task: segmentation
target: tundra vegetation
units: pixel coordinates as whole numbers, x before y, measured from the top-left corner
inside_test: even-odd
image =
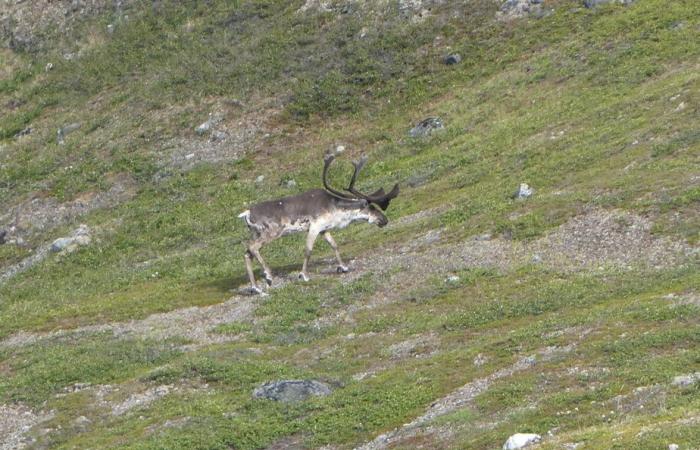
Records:
[[[700,3],[694,0],[614,2],[547,0],[521,17],[500,14],[494,1],[157,1],[132,0],[48,16],[64,2],[8,2],[0,28],[0,234],[0,429],[0,448],[319,448],[418,448],[497,448],[515,433],[538,433],[538,448],[690,448],[700,442],[700,273],[697,249],[700,238]],[[236,215],[256,203],[320,187],[321,154],[340,145],[349,160],[367,154],[370,161],[357,185],[366,193],[399,181],[402,194],[392,201],[384,229],[361,223],[333,234],[351,271],[336,274],[332,248],[317,244],[308,283],[296,281],[305,236],[292,234],[265,247],[263,254],[279,282],[266,297],[245,296],[246,272],[242,255],[248,230]],[[288,403],[253,397],[256,388],[280,380],[312,380],[329,387],[330,393]],[[444,127],[417,138],[408,132],[427,117],[439,118]],[[87,229],[83,244],[50,251],[53,241]],[[351,168],[347,163],[328,174],[335,187],[345,184]],[[522,182],[534,189],[528,198],[514,198]],[[444,63],[451,54],[461,55],[457,64]]]

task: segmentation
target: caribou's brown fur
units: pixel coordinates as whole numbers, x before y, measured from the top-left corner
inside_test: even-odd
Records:
[[[381,189],[370,195],[365,195],[353,188],[359,172],[366,161],[364,158],[355,164],[354,173],[346,193],[335,190],[328,185],[326,178],[328,168],[334,157],[328,154],[325,159],[322,180],[326,189],[315,189],[296,195],[256,204],[239,215],[246,223],[252,235],[244,255],[247,273],[253,292],[262,293],[261,289],[257,286],[253,272],[252,259],[255,258],[263,268],[265,279],[268,285],[272,285],[272,272],[260,254],[260,248],[265,244],[285,235],[308,230],[302,270],[299,277],[308,282],[308,264],[314,244],[318,236],[322,235],[334,251],[338,265],[337,272],[347,272],[348,268],[342,261],[337,245],[330,233],[331,229],[343,228],[355,221],[367,221],[382,227],[388,223],[388,219],[379,209],[386,210],[390,201],[398,195],[398,184],[388,195]]]

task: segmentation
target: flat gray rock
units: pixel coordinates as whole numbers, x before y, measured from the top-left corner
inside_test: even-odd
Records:
[[[331,394],[331,388],[327,385],[318,381],[312,380],[282,380],[265,383],[253,391],[253,398],[263,398],[286,403],[302,401],[312,396],[325,396]]]

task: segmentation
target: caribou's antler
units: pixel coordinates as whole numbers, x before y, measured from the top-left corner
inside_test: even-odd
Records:
[[[399,190],[398,184],[397,183],[389,194],[385,194],[383,187],[373,193],[368,195],[356,190],[354,187],[355,182],[360,171],[367,161],[367,156],[362,156],[360,160],[352,163],[355,168],[349,187],[346,190],[359,198],[362,198],[379,206],[382,210],[386,210],[391,200],[399,195]]]
[[[350,196],[342,192],[336,190],[329,186],[327,179],[327,173],[330,165],[334,160],[336,156],[331,153],[327,153],[324,158],[324,167],[322,177],[323,184],[326,190],[334,196],[341,199],[348,200],[355,199],[355,197]]]
[[[360,172],[368,160],[367,156],[363,156],[356,162],[353,161],[354,171],[348,187],[344,190],[353,195],[351,196],[336,190],[330,187],[327,181],[327,172],[330,165],[335,158],[335,155],[329,153],[324,158],[323,183],[327,191],[338,198],[345,199],[363,199],[378,206],[383,210],[386,210],[391,200],[399,195],[399,187],[397,183],[387,195],[382,188],[368,195],[357,190],[354,186]]]

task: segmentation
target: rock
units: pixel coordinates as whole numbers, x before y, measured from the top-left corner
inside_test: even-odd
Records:
[[[114,30],[114,24],[108,24],[107,26],[107,30],[108,34],[113,34]]]
[[[339,154],[344,152],[345,150],[345,146],[341,145],[337,145],[335,150],[336,154]]]
[[[297,184],[295,180],[291,179],[292,180],[288,180],[283,184],[288,188],[293,188],[297,186]]]
[[[53,252],[60,252],[65,250],[71,252],[75,250],[80,246],[85,246],[90,244],[91,240],[88,227],[85,225],[81,225],[68,237],[57,238],[51,245],[49,249]]]
[[[615,2],[624,5],[628,5],[632,4],[635,0],[584,0],[583,3],[586,8],[594,8],[601,5]]]
[[[72,123],[58,129],[57,132],[57,140],[59,144],[63,145],[65,136],[75,131],[81,127],[81,123]]]
[[[263,175],[259,175],[255,180],[256,183],[262,183],[264,181],[265,177]]]
[[[216,125],[223,120],[223,116],[219,114],[210,113],[207,121],[201,124],[194,129],[196,133],[201,136],[209,131]]]
[[[226,139],[227,135],[225,132],[214,130],[211,134],[211,139],[213,142],[222,141]]]
[[[45,68],[45,72],[48,72],[52,70],[54,66],[52,62],[51,64],[50,62],[46,64]]]
[[[76,427],[81,430],[86,430],[91,423],[91,420],[89,419],[85,416],[80,416],[73,421],[73,422]]]
[[[211,126],[210,122],[208,121],[201,124],[195,128],[195,132],[200,136],[204,134],[208,131],[210,130]]]
[[[541,436],[537,434],[525,433],[518,433],[509,437],[503,446],[503,450],[514,450],[518,449],[523,448],[531,444],[539,442],[541,440]]]
[[[488,360],[488,358],[482,354],[480,353],[474,358],[473,363],[476,367],[479,367],[486,363]]]
[[[518,199],[524,199],[528,198],[532,196],[534,192],[534,189],[529,186],[529,185],[525,183],[521,183],[517,191],[513,194],[513,198]]]
[[[324,383],[313,380],[280,380],[266,383],[255,389],[253,393],[253,398],[262,398],[286,403],[302,401],[312,396],[325,396],[331,393],[330,387]]]
[[[409,131],[409,135],[412,137],[424,137],[429,135],[435,130],[443,129],[444,125],[441,119],[437,117],[428,117],[420,122]]]
[[[525,17],[532,13],[541,13],[541,6],[542,0],[506,0],[501,6],[499,11],[497,13],[497,17],[502,20],[510,20]]]
[[[446,278],[445,281],[449,283],[457,283],[460,279],[459,277],[455,275],[451,275]]]
[[[694,372],[696,373],[686,375],[676,376],[671,383],[673,386],[684,387],[690,386],[694,384],[700,380],[700,372]]]
[[[59,252],[71,245],[73,243],[73,239],[68,237],[62,237],[64,238],[59,238],[54,241],[51,246],[51,251],[54,252]]]
[[[25,136],[31,134],[32,130],[32,128],[31,127],[27,127],[25,128],[17,133],[16,133],[14,137],[17,138]]]
[[[669,443],[668,450],[679,450],[679,445],[674,443],[670,444]]]
[[[443,61],[445,65],[452,65],[457,64],[462,61],[460,60],[462,59],[460,55],[458,54],[453,54],[446,56]]]

